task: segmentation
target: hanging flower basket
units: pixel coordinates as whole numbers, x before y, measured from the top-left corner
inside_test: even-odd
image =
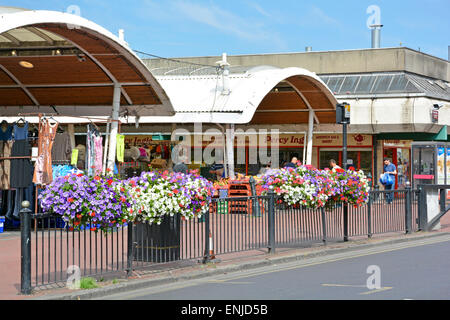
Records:
[[[283,203],[289,206],[302,206],[315,209],[334,205],[337,203],[348,203],[357,206],[362,205],[368,201],[369,181],[362,171],[357,172],[353,170],[335,172],[328,170],[319,170],[311,166],[299,166],[295,168],[277,169],[268,170],[262,177],[260,183],[262,187],[263,194],[267,194],[269,189],[273,189]]]
[[[117,179],[110,177],[105,177],[97,176],[91,177],[81,174],[74,174],[63,177],[57,177],[39,196],[41,206],[46,213],[53,213],[61,216],[68,225],[75,230],[79,230],[89,225],[93,231],[103,230],[106,231],[112,228],[121,226],[134,219],[129,209],[131,206],[129,195]]]

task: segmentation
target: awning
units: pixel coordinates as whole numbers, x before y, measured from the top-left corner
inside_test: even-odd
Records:
[[[173,105],[176,114],[172,117],[163,117],[141,118],[139,122],[166,123],[189,123],[200,122],[204,123],[265,124],[295,124],[308,123],[309,110],[314,110],[315,123],[335,123],[335,110],[337,102],[333,94],[316,74],[301,68],[279,68],[270,66],[248,67],[230,67],[230,73],[227,79],[229,94],[224,93],[223,76],[219,70],[213,67],[163,68],[153,68],[151,60],[143,60],[167,93]]]
[[[128,46],[125,42],[98,25],[79,16],[53,11],[33,11],[4,7],[0,7],[0,116],[15,116],[19,113],[39,112],[44,113],[57,113],[61,115],[110,116],[113,99],[114,85],[121,86],[121,113],[136,114],[150,116],[173,116],[173,108],[164,90],[139,58]]]

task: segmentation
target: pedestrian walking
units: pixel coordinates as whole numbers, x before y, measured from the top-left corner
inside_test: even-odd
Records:
[[[395,189],[395,177],[397,174],[397,169],[395,165],[391,163],[391,159],[385,157],[384,161],[384,165],[383,169],[384,175],[389,175],[389,177],[386,177],[391,179],[386,179],[385,183],[383,184],[385,188],[385,190],[389,190],[390,191]],[[388,192],[386,195],[386,203],[391,204],[393,200],[393,196],[394,196],[393,192]],[[382,180],[383,179],[383,175],[381,175]]]

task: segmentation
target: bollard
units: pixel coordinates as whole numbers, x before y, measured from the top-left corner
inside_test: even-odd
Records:
[[[411,188],[408,184],[406,187],[405,207],[405,228],[406,234],[411,234],[412,232],[412,207],[411,192]]]
[[[421,185],[418,186],[419,194],[419,205],[418,203],[419,211],[419,218],[418,216],[419,221],[419,225],[418,227],[419,231],[426,231],[428,224],[427,203],[427,197],[425,188]]]
[[[25,295],[29,295],[32,293],[31,280],[31,210],[29,209],[30,205],[30,201],[22,201],[22,208],[20,212],[21,230],[21,293]]]

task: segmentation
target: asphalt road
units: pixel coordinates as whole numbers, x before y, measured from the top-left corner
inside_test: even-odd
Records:
[[[345,300],[375,299],[394,300],[450,300],[450,237],[441,237],[437,239],[429,239],[373,248],[368,250],[348,252],[324,257],[319,257],[296,262],[196,280],[182,282],[124,293],[102,298],[102,299],[133,300],[301,300],[326,300],[330,299]],[[377,266],[371,270],[379,270],[379,289],[367,288],[368,277],[372,277],[369,283],[375,285],[374,273],[367,273],[369,266]]]

